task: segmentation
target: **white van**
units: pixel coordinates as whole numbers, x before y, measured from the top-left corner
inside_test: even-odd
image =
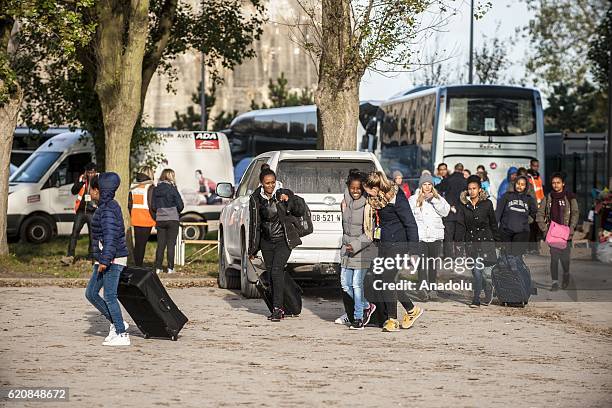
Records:
[[[71,233],[74,216],[75,197],[71,192],[71,188],[82,172],[86,164],[94,160],[94,148],[92,139],[85,131],[63,133],[53,137],[47,141],[32,154],[28,158],[9,179],[8,216],[8,225],[7,232],[9,236],[20,236],[25,240],[35,243],[44,243],[56,234],[67,235]]]
[[[7,232],[9,236],[16,236],[33,243],[45,242],[55,235],[69,235],[72,229],[75,197],[71,192],[72,186],[81,174],[86,164],[94,160],[94,146],[90,135],[82,131],[64,133],[51,138],[35,151],[10,178],[9,187],[8,223]],[[174,168],[177,178],[177,186],[186,202],[181,221],[211,222],[212,230],[216,229],[220,213],[225,201],[215,195],[216,183],[233,181],[233,169],[229,145],[226,136],[220,133],[200,132],[163,132],[163,142],[152,147],[153,154],[164,154],[164,159],[157,169],[157,176],[165,168]],[[184,233],[186,239],[203,239],[208,229],[204,225],[185,228]]]

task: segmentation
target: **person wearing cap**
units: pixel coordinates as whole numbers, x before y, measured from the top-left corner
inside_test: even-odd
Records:
[[[488,198],[486,192],[482,189],[481,180],[478,175],[471,175],[467,181],[467,190],[462,193],[460,199],[461,204],[458,208],[457,229],[456,235],[465,246],[467,256],[475,262],[472,270],[473,278],[473,299],[469,307],[478,308],[481,304],[480,295],[484,286],[485,297],[483,305],[488,306],[492,300],[492,285],[489,279],[492,267],[497,262],[496,243],[500,241],[496,218],[492,203]]]
[[[128,209],[130,213],[131,223],[134,233],[134,261],[136,266],[142,266],[143,264],[146,247],[152,229],[156,224],[155,217],[155,213],[152,209],[152,202],[154,186],[153,180],[154,176],[154,172],[152,168],[148,166],[143,166],[138,171],[136,175],[136,182],[131,187],[128,198]]]
[[[443,218],[449,214],[450,210],[450,206],[446,200],[437,191],[434,186],[434,179],[429,172],[423,172],[419,180],[419,187],[409,200],[410,207],[417,222],[421,256],[421,262],[419,270],[419,288],[424,282],[428,283],[427,288],[424,290],[428,299],[433,300],[437,298],[437,291],[433,290],[429,290],[429,284],[437,283],[437,274],[435,258],[439,258],[444,237],[444,229]]]
[[[96,205],[91,196],[91,180],[97,173],[97,167],[95,163],[91,162],[86,165],[83,172],[73,186],[71,192],[76,198],[74,208],[75,215],[66,257],[61,258],[61,262],[66,265],[74,264],[76,245],[82,229],[86,224],[88,229],[88,258],[92,259],[91,217],[96,209]]]
[[[411,192],[408,183],[403,182],[403,174],[398,170],[397,170],[393,172],[393,179],[395,183],[403,192],[408,200],[411,196]]]
[[[112,172],[102,173],[101,175],[92,181],[91,192],[92,198],[98,202],[98,208],[92,217],[91,226],[92,231],[94,263],[92,275],[86,289],[86,298],[110,323],[110,331],[103,344],[107,346],[130,346],[130,339],[127,332],[128,324],[123,319],[117,296],[119,280],[121,273],[127,264],[128,251],[126,241],[125,228],[121,208],[114,198],[121,181],[119,176]],[[99,292],[104,287],[104,297],[100,297]]]
[[[516,180],[513,190],[505,193],[498,203],[496,211],[496,216],[499,226],[501,239],[505,246],[508,254],[516,256],[521,256],[527,252],[530,232],[530,224],[534,223],[537,212],[537,205],[535,199],[527,193],[528,179],[524,176],[519,176]]]

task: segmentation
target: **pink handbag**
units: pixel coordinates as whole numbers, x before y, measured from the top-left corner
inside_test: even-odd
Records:
[[[569,238],[570,228],[567,226],[551,221],[545,240],[548,245],[555,248],[560,249],[565,249],[567,246],[567,242]]]

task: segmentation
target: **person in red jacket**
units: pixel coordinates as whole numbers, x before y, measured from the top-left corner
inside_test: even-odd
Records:
[[[404,194],[408,200],[409,199],[411,195],[410,187],[409,187],[408,183],[404,183],[403,180],[403,174],[399,171],[394,171],[393,174],[393,178],[395,183],[404,193]]]

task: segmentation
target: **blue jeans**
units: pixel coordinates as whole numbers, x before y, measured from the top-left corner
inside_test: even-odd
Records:
[[[485,297],[488,301],[492,295],[492,284],[490,283],[488,278],[490,277],[492,267],[479,268],[476,266],[472,269],[473,279],[473,303],[480,304],[480,294],[484,287]]]
[[[341,268],[341,284],[343,291],[353,298],[354,302],[354,319],[363,319],[363,310],[368,308],[369,304],[365,298],[364,293],[364,284],[363,286],[366,270],[364,269]]]
[[[117,333],[121,333],[125,332],[124,322],[118,300],[117,295],[117,291],[120,275],[125,266],[112,264],[102,273],[98,273],[98,264],[93,266],[93,273],[87,286],[85,295],[88,301],[100,311],[104,316],[108,320],[115,325],[115,329]],[[101,288],[104,288],[104,299],[99,294]]]

